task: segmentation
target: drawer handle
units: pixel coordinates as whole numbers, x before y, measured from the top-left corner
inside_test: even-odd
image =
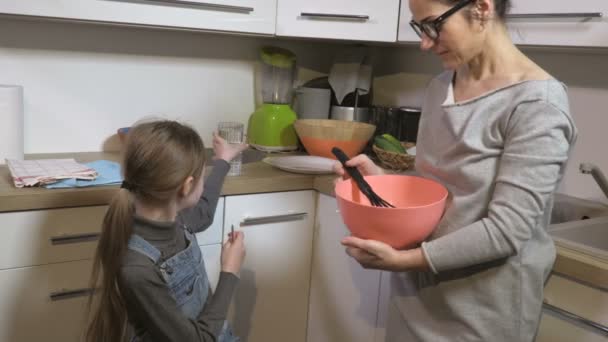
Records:
[[[89,233],[69,235],[64,235],[51,237],[50,240],[52,245],[72,244],[86,242],[95,241],[99,239],[101,233],[97,232],[93,233]]]
[[[327,19],[350,20],[355,20],[366,21],[370,20],[370,16],[366,15],[359,15],[339,14],[317,13],[307,13],[303,12],[302,14],[301,12],[301,17],[316,19]]]
[[[582,324],[595,330],[599,332],[603,335],[608,336],[608,327],[598,323],[594,322],[565,310],[544,302],[543,305],[544,308],[568,320],[578,323]]]
[[[543,19],[566,18],[575,19],[579,18],[583,19],[602,18],[604,13],[600,12],[588,12],[576,13],[572,12],[570,13],[533,13],[511,14],[507,14],[507,19]]]
[[[49,298],[53,301],[65,300],[75,298],[87,296],[94,293],[96,289],[90,288],[83,288],[71,290],[63,289],[59,291],[53,292],[49,294]]]
[[[238,6],[209,3],[200,2],[196,1],[180,0],[146,0],[144,1],[175,5],[181,5],[197,7],[205,9],[209,9],[222,11],[237,12],[245,12],[250,13],[254,11],[253,7]]]
[[[258,225],[274,223],[286,222],[293,221],[302,220],[307,217],[308,213],[295,213],[293,214],[288,214],[282,215],[261,217],[249,218],[245,218],[240,224],[241,227]]]

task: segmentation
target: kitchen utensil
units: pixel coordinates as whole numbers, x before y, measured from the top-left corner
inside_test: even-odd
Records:
[[[303,120],[297,120],[294,124],[297,133],[307,152],[311,155],[335,159],[330,149],[336,146],[343,150],[349,157],[351,157],[361,152],[374,132],[375,126],[365,123],[337,120],[318,120],[307,119]]]
[[[354,185],[351,180],[341,180],[336,183],[335,192],[340,214],[346,226],[354,236],[364,239],[370,239],[384,242],[398,249],[409,248],[425,240],[435,229],[443,214],[448,193],[447,189],[442,185],[432,180],[414,176],[394,175],[380,175],[376,176],[366,176],[365,179],[378,194],[391,202],[396,208],[373,207],[363,195],[360,202],[353,198],[352,189]]]
[[[295,91],[296,95],[296,101],[295,108],[298,118],[303,119],[326,119],[329,117],[329,113],[331,98],[331,90],[329,89],[314,88],[300,87]]]
[[[338,120],[354,121],[359,122],[367,123],[370,121],[369,108],[363,107],[350,107],[336,106],[332,106],[331,111],[331,116],[330,114],[331,119]]]
[[[401,113],[400,132],[398,137],[400,141],[415,142],[417,141],[417,137],[419,122],[421,114],[421,109],[414,107],[399,107],[399,112]]]
[[[243,143],[244,137],[244,124],[237,122],[219,122],[218,125],[218,135],[224,139],[230,144],[239,144]],[[230,169],[227,175],[230,176],[236,176],[241,174],[242,160],[242,153],[238,153],[240,154],[236,156],[230,161]]]
[[[263,47],[260,54],[261,62],[260,77],[263,103],[250,117],[248,125],[248,139],[251,146],[262,151],[273,152],[294,150],[298,148],[296,134],[293,127],[293,122],[297,120],[297,116],[290,106],[293,94],[293,83],[296,69],[295,65],[296,59],[293,53],[285,49],[274,47]]]
[[[232,224],[231,227],[230,240],[231,244],[234,240],[234,225]]]
[[[352,178],[356,183],[361,192],[365,195],[373,206],[380,207],[395,208],[395,206],[385,200],[374,192],[370,185],[367,183],[362,175],[356,167],[350,167],[346,165],[346,164],[349,159],[343,151],[336,147],[332,148],[332,152],[342,164],[347,172]]]
[[[278,157],[268,157],[262,160],[266,163],[285,171],[304,174],[329,174],[333,173],[333,167],[335,160],[327,158],[315,156],[282,156]]]

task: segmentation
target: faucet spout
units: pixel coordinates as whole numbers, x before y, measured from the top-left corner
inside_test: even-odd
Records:
[[[600,169],[595,165],[591,163],[581,163],[579,167],[580,172],[584,174],[591,174],[594,179],[603,192],[608,199],[608,182],[606,178]]]

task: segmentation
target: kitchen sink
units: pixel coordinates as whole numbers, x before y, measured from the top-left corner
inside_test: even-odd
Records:
[[[557,244],[588,254],[604,259],[608,261],[608,205],[598,202],[561,194],[556,194],[555,197],[551,220],[548,231]]]
[[[554,196],[554,204],[551,216],[551,224],[558,224],[566,222],[583,220],[598,217],[608,216],[608,205],[600,202],[585,199],[558,193]]]

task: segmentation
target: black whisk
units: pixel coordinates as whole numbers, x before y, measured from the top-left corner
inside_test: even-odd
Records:
[[[349,159],[347,155],[343,151],[337,147],[332,148],[332,152],[343,165],[347,173],[353,178],[360,190],[369,200],[372,205],[378,207],[382,207],[395,208],[395,206],[383,199],[372,190],[371,186],[370,186],[356,167],[350,167],[345,164]]]

